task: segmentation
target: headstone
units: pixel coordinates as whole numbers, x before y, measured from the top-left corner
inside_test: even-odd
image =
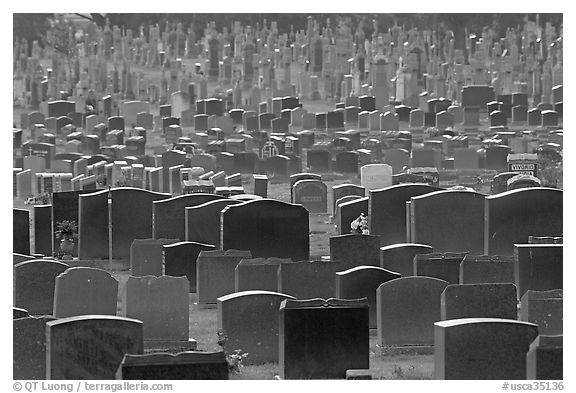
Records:
[[[448,253],[440,253],[418,254],[414,257],[414,275],[419,276],[432,277],[444,280],[452,284],[459,284],[459,266],[466,254],[464,253]]]
[[[68,269],[68,265],[57,261],[43,260],[40,259],[21,262],[13,266],[13,301],[14,306],[27,310],[30,315],[53,315],[55,284],[56,277]]]
[[[556,290],[539,291],[527,290],[521,298],[520,303],[520,308],[519,319],[521,320],[539,325],[539,334],[546,335],[559,335],[563,334],[563,289],[554,289]]]
[[[189,338],[189,283],[186,277],[154,276],[135,277],[129,276],[126,285],[126,292],[123,307],[123,316],[142,321],[144,341],[162,341],[187,342]]]
[[[383,283],[377,290],[377,306],[378,340],[379,345],[388,346],[423,345],[428,346],[434,344],[434,323],[440,320],[440,302],[441,294],[449,283],[443,280],[429,277],[404,277]]]
[[[465,318],[486,318],[517,319],[517,311],[516,288],[513,284],[499,283],[497,284],[476,284],[448,285],[445,289],[441,296],[441,320],[445,320]]]
[[[64,318],[46,323],[46,379],[50,380],[107,379],[114,379],[116,371],[125,354],[143,354],[143,348],[142,321],[113,316],[97,315],[89,315],[76,317]]]
[[[164,262],[164,274],[175,277],[184,276],[188,278],[190,285],[189,289],[191,293],[196,293],[197,261],[197,257],[201,251],[211,251],[216,248],[212,245],[204,244],[200,243],[184,241],[163,246]]]
[[[235,272],[235,292],[255,290],[263,290],[267,291],[278,292],[278,269],[280,264],[287,263],[292,263],[292,260],[288,258],[280,258],[272,257],[270,258],[259,258],[243,259],[236,265]]]
[[[563,336],[559,335],[555,336],[551,335],[545,335],[541,333],[530,345],[527,355],[526,366],[527,366],[526,375],[526,379],[531,380],[563,380]]]
[[[16,380],[44,380],[46,377],[46,323],[54,320],[55,318],[51,316],[44,316],[37,318],[29,316],[13,320],[13,378]]]
[[[305,261],[290,263],[280,263],[278,269],[278,292],[293,296],[298,299],[327,298],[331,298],[335,296],[335,272],[345,270],[346,265],[342,263],[321,261],[315,261],[313,262]]]
[[[513,258],[509,256],[487,255],[466,255],[460,264],[460,284],[503,283],[514,283],[514,263]]]
[[[415,275],[413,266],[414,262],[414,257],[419,254],[428,254],[433,252],[433,247],[424,244],[406,243],[402,243],[381,247],[380,250],[380,267],[401,274],[402,277],[411,276]]]
[[[251,251],[254,257],[270,257],[291,258],[295,260],[307,260],[309,256],[309,244],[308,227],[309,213],[304,207],[268,199],[263,199],[246,202],[242,204],[226,207],[222,212],[222,232],[221,243],[222,249],[246,249]]]
[[[35,205],[33,210],[34,216],[34,243],[35,253],[47,255],[53,255],[52,240],[53,236],[52,223],[52,205]]]
[[[344,271],[336,272],[336,292],[335,297],[339,299],[356,299],[367,298],[369,309],[369,328],[377,328],[377,323],[376,290],[382,284],[391,280],[401,278],[400,274],[379,267],[371,266],[358,266]]]
[[[331,236],[329,240],[331,262],[341,262],[347,269],[356,266],[379,266],[379,248],[380,244],[378,236],[358,234],[346,234],[338,236]]]
[[[292,187],[292,192],[295,204],[300,204],[304,207],[311,213],[327,213],[327,186],[320,180],[306,179],[297,181]]]
[[[368,191],[381,189],[392,185],[392,167],[387,164],[368,164],[370,165],[365,165],[360,168],[361,176],[361,183],[364,188]]]
[[[160,277],[163,273],[163,245],[175,243],[179,241],[179,239],[134,239],[130,249],[130,276],[136,277],[151,276],[155,276]]]
[[[30,215],[28,210],[22,209],[17,209],[13,208],[13,252],[17,253],[26,254],[26,255],[31,254],[30,241]]]
[[[514,261],[515,283],[518,289],[518,298],[520,299],[527,290],[534,290],[538,291],[558,289],[563,289],[563,244],[514,244]]]
[[[127,380],[227,380],[229,375],[228,364],[224,352],[212,352],[189,351],[176,354],[166,353],[157,353],[141,355],[126,354],[122,360],[116,374],[116,379]]]
[[[280,378],[285,379],[342,379],[346,377],[346,370],[353,369],[369,369],[369,347],[368,306],[366,300],[313,299],[311,300],[283,300],[280,306],[279,351],[279,360]],[[303,357],[303,352],[308,355]]]
[[[216,304],[219,297],[231,294],[235,292],[235,269],[238,263],[244,258],[251,258],[250,251],[232,250],[216,250],[214,251],[201,251],[197,259],[197,287],[198,303],[203,305],[212,304]]]
[[[435,379],[446,380],[459,379],[474,379],[521,380],[526,379],[526,356],[530,343],[538,336],[538,330],[536,325],[520,321],[494,318],[466,318],[443,321],[434,323],[434,373]],[[469,339],[474,336],[474,340]]]
[[[225,332],[227,339],[225,346],[229,351],[240,349],[249,354],[242,363],[248,365],[256,365],[268,363],[277,363],[279,359],[279,340],[278,336],[279,330],[279,313],[280,303],[285,299],[294,299],[293,297],[285,294],[274,292],[253,290],[227,294],[218,298],[218,328]]]

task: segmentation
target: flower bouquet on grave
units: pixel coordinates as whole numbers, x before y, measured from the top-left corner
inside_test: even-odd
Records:
[[[368,224],[367,221],[367,217],[363,214],[365,213],[361,213],[359,217],[351,222],[351,233],[362,234],[369,234]]]
[[[78,235],[78,228],[76,222],[73,220],[65,220],[59,221],[56,225],[56,229],[55,234],[57,239],[61,240],[60,246],[60,250],[63,254],[62,259],[72,259],[72,254],[74,247],[74,241]]]
[[[232,354],[228,353],[224,347],[228,340],[228,337],[226,333],[223,329],[219,329],[217,332],[218,339],[217,344],[222,347],[225,354],[228,365],[229,372],[239,375],[241,367],[243,367],[242,362],[244,358],[248,356],[248,353],[242,353],[242,350],[240,349],[235,350]]]

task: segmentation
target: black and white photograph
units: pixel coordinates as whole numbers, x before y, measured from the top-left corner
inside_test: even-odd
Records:
[[[313,389],[302,380],[322,380],[331,388],[335,381],[354,380],[364,388],[394,391],[425,387],[423,380],[460,380],[460,392],[482,385],[483,391],[504,392],[515,390],[571,391],[563,365],[563,241],[565,234],[563,199],[563,118],[564,13],[548,11],[546,5],[501,13],[493,3],[481,12],[420,12],[417,5],[400,13],[386,11],[384,4],[363,5],[359,13],[303,4],[293,12],[232,12],[217,4],[174,8],[177,13],[137,12],[141,7],[134,2],[125,12],[19,12],[12,11],[13,135],[13,260],[12,281],[6,271],[6,299],[13,299],[12,372],[7,362],[7,391],[198,391],[192,380],[270,380],[265,389]],[[106,10],[97,2],[51,8]],[[234,389],[235,383],[201,386]],[[286,385],[286,380],[298,380],[303,385]]]

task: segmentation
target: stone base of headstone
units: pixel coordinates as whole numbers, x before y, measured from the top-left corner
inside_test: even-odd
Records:
[[[194,339],[189,339],[188,341],[166,340],[144,340],[144,353],[170,353],[174,354],[182,352],[191,351],[195,351],[197,348],[197,341]]]
[[[418,345],[389,346],[381,346],[377,345],[375,352],[377,356],[405,355],[434,355],[434,346]]]
[[[217,304],[215,303],[197,303],[198,309],[206,310],[207,309],[217,309]]]
[[[346,370],[346,380],[372,380],[372,374],[370,370],[368,369],[352,369],[350,370]]]

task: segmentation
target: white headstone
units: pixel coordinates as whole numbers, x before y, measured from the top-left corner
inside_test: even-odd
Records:
[[[375,190],[391,186],[392,184],[392,167],[387,164],[369,164],[361,167],[361,185],[367,190]]]

